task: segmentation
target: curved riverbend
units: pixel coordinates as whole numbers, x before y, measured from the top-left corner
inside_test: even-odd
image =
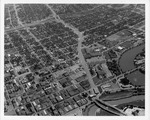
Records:
[[[134,63],[134,60],[137,55],[142,52],[145,47],[145,44],[143,44],[141,45],[128,50],[123,53],[119,60],[119,64],[120,68],[122,71],[123,72],[125,72],[135,69],[136,67]],[[132,72],[124,77],[127,77],[133,85],[138,85],[142,86],[140,85],[144,86],[145,84],[145,75],[138,70],[137,70],[133,72]]]
[[[123,73],[124,72],[131,70],[135,68],[134,61],[134,60],[138,53],[139,55],[140,51],[141,53],[142,51],[145,46],[145,44],[142,44],[142,45],[135,47],[124,52],[121,56],[119,60],[119,65]]]

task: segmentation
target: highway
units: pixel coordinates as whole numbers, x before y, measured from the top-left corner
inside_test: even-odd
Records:
[[[105,103],[104,101],[96,99],[92,99],[93,102],[99,107],[107,111],[116,115],[122,116],[126,116],[126,114],[124,112],[117,108],[108,104],[109,103]]]

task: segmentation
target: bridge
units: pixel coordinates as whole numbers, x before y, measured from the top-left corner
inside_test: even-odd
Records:
[[[126,116],[126,114],[124,112],[117,108],[113,106],[112,106],[105,102],[101,100],[99,100],[95,98],[95,100],[93,97],[92,101],[99,107],[113,114],[120,116]]]

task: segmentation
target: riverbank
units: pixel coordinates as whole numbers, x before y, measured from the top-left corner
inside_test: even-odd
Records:
[[[120,56],[119,62],[120,70],[121,68],[122,72],[126,72],[135,68],[134,61],[134,60],[138,53],[139,55],[140,51],[141,53],[144,47],[145,49],[145,44],[143,44],[138,46],[137,46],[126,51]]]
[[[100,108],[94,104],[89,104],[85,111],[84,111],[83,115],[86,116],[96,116],[94,115],[99,116],[113,116],[114,114],[108,112]],[[141,95],[137,96],[133,96],[128,98],[116,100],[114,101],[107,101],[107,103],[113,106],[118,106],[122,104],[127,104],[133,102],[133,103],[137,101],[145,101],[145,95]],[[100,113],[96,113],[97,109],[100,109]]]

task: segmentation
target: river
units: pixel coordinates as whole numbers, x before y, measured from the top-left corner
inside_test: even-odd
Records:
[[[93,116],[113,116],[114,114],[108,112],[99,108],[99,107],[94,104],[90,104],[89,107],[88,106],[84,113],[84,115]],[[114,101],[108,101],[107,103],[113,106],[117,106],[118,105],[132,102],[140,100],[144,100],[145,99],[145,95],[140,95],[138,96],[133,96],[129,98],[122,99]],[[96,113],[97,109],[100,109],[100,113]]]
[[[124,52],[120,58],[119,63],[120,69],[124,72],[129,71],[136,68],[134,64],[134,60],[137,54],[138,54],[145,48],[145,44],[141,44],[143,45],[138,46],[126,51],[127,52]],[[141,86],[145,85],[145,74],[142,73],[138,70],[135,71],[125,76],[130,80],[130,82],[134,85],[143,85]]]
[[[143,51],[141,50],[146,46],[143,44],[141,45],[136,47],[126,51],[127,52],[124,52],[120,58],[119,63],[119,65],[122,71],[124,72],[137,68],[134,65],[134,60],[137,54]],[[145,75],[137,70],[138,71],[135,71],[130,74],[129,73],[126,77],[134,84],[137,85],[144,85],[145,83]],[[122,99],[113,101],[106,101],[111,105],[116,106],[120,104],[123,104],[136,101],[139,100],[143,100],[145,99],[145,95],[140,95],[138,96],[133,96],[129,98]],[[84,114],[87,115],[91,116],[95,116],[95,115],[97,116],[114,115],[101,109],[100,110],[101,112],[100,113],[96,113],[96,111],[100,108],[98,107],[94,104],[90,105],[89,104],[89,108],[88,106],[87,109]]]
[[[134,61],[135,58],[138,53],[142,52],[142,49],[145,48],[145,44],[143,44],[141,45],[128,50],[123,53],[119,60],[119,65],[122,71],[125,72],[131,70],[135,68]]]

